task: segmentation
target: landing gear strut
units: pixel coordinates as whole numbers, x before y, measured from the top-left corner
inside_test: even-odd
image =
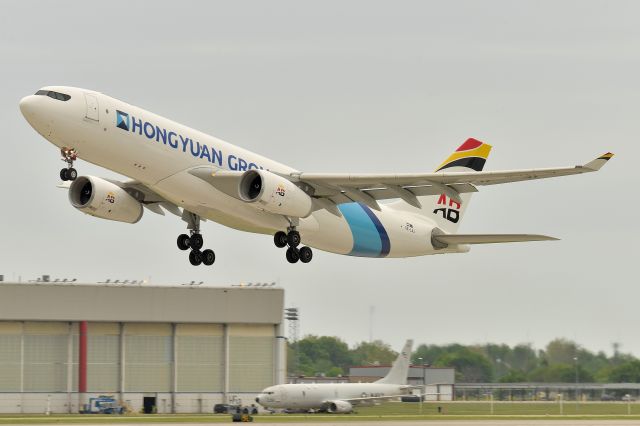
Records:
[[[279,249],[288,246],[286,253],[286,258],[289,263],[297,263],[299,260],[303,263],[309,263],[312,259],[313,255],[312,248],[305,246],[298,248],[301,242],[301,237],[299,232],[295,229],[295,225],[288,228],[287,233],[279,231],[274,234],[274,243]]]
[[[74,181],[77,177],[77,171],[73,168],[73,164],[77,157],[77,153],[75,149],[67,147],[62,147],[61,149],[62,161],[65,161],[67,163],[67,167],[60,170],[60,176],[61,180],[66,181]]]
[[[188,224],[188,229],[190,230],[190,234],[180,234],[177,239],[177,245],[180,250],[186,250],[191,249],[189,256],[190,263],[195,266],[202,264],[209,266],[215,262],[215,254],[213,250],[209,249],[201,250],[203,246],[203,238],[200,232],[200,216],[185,210],[183,214],[183,218]]]

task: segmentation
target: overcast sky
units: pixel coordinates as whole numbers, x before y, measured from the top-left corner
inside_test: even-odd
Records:
[[[0,19],[0,122],[2,131],[0,275],[30,279],[42,274],[88,280],[151,278],[152,283],[180,283],[200,279],[211,285],[275,281],[286,289],[287,305],[301,308],[301,334],[337,335],[351,344],[370,339],[370,307],[374,305],[373,336],[399,348],[407,337],[419,343],[531,343],[539,349],[556,336],[573,339],[589,349],[611,351],[611,342],[621,342],[622,350],[640,355],[638,257],[638,133],[640,94],[640,3],[629,1],[507,1],[457,2],[359,1],[100,2],[5,2]],[[208,221],[203,228],[205,246],[215,249],[217,257],[214,267],[192,267],[174,242],[185,226],[179,218],[148,213],[137,225],[110,222],[83,215],[68,204],[66,191],[56,188],[61,163],[57,149],[33,131],[18,111],[18,100],[45,85],[70,85],[98,90],[307,172],[429,172],[470,135],[495,146],[484,170],[576,165],[611,150],[617,154],[600,173],[542,181],[483,187],[475,194],[459,231],[465,233],[543,233],[562,238],[557,242],[475,246],[470,253],[405,259],[362,259],[314,251],[313,263],[289,265],[270,237],[239,232]],[[76,164],[80,174],[119,177],[113,173],[81,161]]]

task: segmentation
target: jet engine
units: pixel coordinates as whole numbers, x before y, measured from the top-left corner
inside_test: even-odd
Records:
[[[311,197],[304,191],[290,181],[269,171],[261,170],[249,170],[242,175],[239,186],[239,196],[241,200],[250,203],[255,203],[261,208],[271,213],[294,217],[307,217],[312,211],[313,202]]]
[[[329,401],[326,408],[327,412],[332,413],[351,413],[353,410],[353,405],[346,401],[338,400],[333,401]]]
[[[130,223],[135,223],[139,221],[143,213],[143,208],[141,203],[123,189],[115,184],[104,179],[92,176],[82,176],[73,181],[69,189],[69,199],[72,205],[82,212],[99,218]]]

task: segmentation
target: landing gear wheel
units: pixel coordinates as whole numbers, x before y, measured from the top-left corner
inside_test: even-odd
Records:
[[[309,247],[305,246],[299,249],[299,257],[301,262],[304,263],[308,263],[312,260],[313,254],[312,249]]]
[[[60,152],[63,160],[67,165],[67,168],[60,171],[60,178],[64,181],[74,181],[77,177],[77,171],[73,167],[74,162],[77,158],[77,153],[74,148],[66,147],[62,147]]]
[[[300,235],[298,231],[292,230],[287,235],[287,242],[289,246],[294,248],[298,246],[300,244],[301,240],[301,239]]]
[[[279,231],[274,234],[274,244],[279,248],[284,248],[287,244],[287,235],[285,232]]]
[[[300,259],[300,255],[297,249],[292,247],[291,247],[287,249],[286,254],[286,258],[289,263],[297,263]]]
[[[185,250],[189,249],[189,236],[186,234],[180,234],[177,239],[177,245],[180,250]]]
[[[213,250],[207,249],[203,251],[201,255],[202,259],[202,263],[207,266],[208,266],[212,265],[215,261],[215,254]]]
[[[189,245],[192,249],[196,250],[200,250],[202,248],[203,244],[203,239],[201,235],[197,233],[193,233],[189,239]]]
[[[67,180],[74,181],[77,177],[78,174],[77,173],[76,169],[72,168],[68,168],[66,174]]]
[[[202,253],[196,250],[192,250],[189,255],[189,259],[190,263],[194,266],[196,266],[200,265],[203,261],[202,257]]]

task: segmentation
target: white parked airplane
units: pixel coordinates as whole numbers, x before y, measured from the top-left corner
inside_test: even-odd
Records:
[[[145,208],[162,215],[165,210],[182,217],[191,233],[178,236],[178,248],[190,251],[189,260],[193,265],[214,263],[215,257],[213,250],[204,250],[199,220],[208,219],[239,230],[273,235],[276,247],[285,248],[288,262],[309,262],[312,258],[312,247],[339,254],[370,257],[406,257],[445,253],[467,252],[470,244],[549,240],[555,239],[541,235],[513,234],[455,234],[471,196],[480,186],[584,173],[599,170],[613,154],[607,153],[584,165],[572,167],[482,172],[492,146],[469,138],[432,173],[352,174],[302,172],[98,92],[72,87],[50,86],[20,100],[20,110],[31,126],[46,139],[60,148],[67,165],[60,173],[61,180],[70,180],[69,201],[80,211],[100,218],[131,223],[139,222]],[[77,157],[127,176],[133,180],[122,182],[91,176],[78,176],[73,164]]]
[[[272,386],[265,389],[256,397],[256,402],[268,409],[315,410],[319,410],[334,413],[348,413],[352,411],[354,405],[370,403],[397,398],[411,393],[412,386],[407,385],[407,379],[410,363],[410,359],[413,341],[408,340],[386,376],[378,381],[371,383],[347,383],[297,384],[287,384]]]

